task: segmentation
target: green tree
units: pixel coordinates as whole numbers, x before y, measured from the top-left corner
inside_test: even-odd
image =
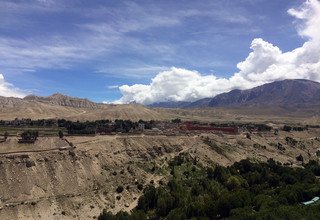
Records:
[[[22,139],[27,141],[30,140],[37,140],[37,139],[39,135],[38,131],[28,130],[26,131],[25,131],[20,135]]]
[[[290,132],[292,129],[292,127],[287,125],[284,125],[283,130],[283,131]]]
[[[154,186],[152,185],[150,185],[145,188],[144,193],[139,199],[137,208],[146,212],[147,211],[150,209],[152,209],[155,207],[157,200],[157,196],[156,192],[157,192]]]
[[[4,134],[4,139],[7,140],[7,139],[9,135],[10,134],[6,131]]]
[[[248,185],[248,184],[242,177],[238,176],[230,176],[226,182],[226,185],[229,190],[235,190],[243,187],[247,187]]]
[[[59,129],[58,135],[61,140],[64,136],[63,132],[60,130]]]
[[[181,119],[177,118],[176,119],[172,119],[171,122],[174,123],[181,123]]]
[[[169,176],[170,179],[167,185],[163,185],[158,188],[151,186],[147,186],[138,201],[138,205],[131,214],[121,212],[114,215],[105,211],[98,217],[103,216],[107,219],[119,219],[123,220],[130,219],[200,219],[206,220],[213,219],[303,219],[320,219],[320,204],[316,204],[312,206],[305,206],[300,203],[310,200],[320,194],[320,184],[315,175],[318,169],[318,164],[315,160],[304,165],[304,168],[295,168],[283,166],[278,162],[272,159],[265,163],[253,162],[249,160],[242,160],[229,167],[216,166],[214,170],[209,166],[206,170],[199,164],[192,172],[193,165],[192,160],[188,160],[188,157],[181,155],[181,158],[175,158],[171,163],[173,164],[168,169],[174,169],[174,175]]]

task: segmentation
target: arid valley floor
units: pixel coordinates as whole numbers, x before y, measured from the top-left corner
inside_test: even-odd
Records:
[[[183,153],[188,154],[203,166],[218,164],[228,166],[239,160],[247,158],[264,161],[270,158],[290,166],[300,166],[301,162],[297,161],[296,157],[302,155],[305,161],[318,158],[320,151],[320,128],[311,125],[307,130],[286,132],[281,130],[286,121],[285,117],[276,124],[273,118],[262,120],[262,116],[259,121],[274,126],[271,131],[260,132],[256,131],[252,132],[249,139],[246,131],[241,130],[235,135],[221,133],[199,132],[172,135],[154,134],[124,134],[85,136],[66,136],[62,139],[56,136],[42,136],[33,144],[18,144],[18,137],[10,135],[6,141],[0,144],[0,219],[89,219],[96,218],[104,207],[115,213],[121,210],[129,211],[136,206],[141,190],[137,189],[139,185],[153,184],[157,186],[166,182],[169,170],[167,169],[168,161],[176,155]],[[299,119],[298,117],[289,124],[303,126],[310,122],[312,118]],[[116,193],[116,189],[120,184],[126,189],[120,194]],[[230,121],[229,117],[220,117],[220,121]],[[313,118],[312,124],[317,124],[317,118]],[[274,129],[279,129],[279,134],[274,133]],[[194,117],[191,110],[190,116],[186,115],[185,117]],[[251,119],[247,114],[246,118]],[[161,112],[166,110],[156,110]]]

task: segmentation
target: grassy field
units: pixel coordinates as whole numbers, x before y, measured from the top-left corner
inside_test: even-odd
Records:
[[[63,131],[66,135],[67,131],[65,128],[55,127],[38,127],[34,126],[28,127],[20,127],[4,126],[0,126],[0,135],[2,135],[6,132],[8,132],[9,136],[16,136],[23,132],[23,131],[30,130],[35,130],[39,131],[39,135],[42,136],[57,136],[59,131]]]

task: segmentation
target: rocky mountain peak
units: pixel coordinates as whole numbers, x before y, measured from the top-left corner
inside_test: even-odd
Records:
[[[77,98],[76,98],[61,94],[62,93],[56,93],[49,96],[45,97],[43,97],[34,95],[30,95],[26,96],[23,100],[30,101],[34,101],[52,104],[55,105],[65,106],[79,108],[97,108],[101,104],[95,103],[87,99]]]

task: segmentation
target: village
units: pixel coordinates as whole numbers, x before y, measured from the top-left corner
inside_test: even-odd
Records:
[[[32,143],[36,140],[38,136],[84,136],[88,135],[92,136],[99,135],[135,135],[139,134],[148,135],[164,135],[169,136],[193,134],[208,133],[219,133],[233,135],[244,133],[248,135],[253,132],[269,132],[273,129],[275,133],[280,129],[284,129],[303,130],[308,128],[306,127],[293,127],[286,125],[283,126],[270,124],[238,123],[211,123],[192,121],[183,121],[180,119],[173,119],[170,121],[145,121],[141,120],[137,121],[123,120],[117,120],[113,121],[107,120],[103,120],[79,122],[68,121],[64,119],[45,119],[41,120],[21,119],[17,119],[10,121],[0,121],[0,132],[3,131],[3,137],[0,141],[4,142],[8,136],[22,136],[18,143]]]
[[[24,144],[33,143],[37,140],[38,136],[57,136],[61,137],[66,136],[86,136],[109,135],[157,135],[172,136],[187,135],[207,133],[233,135],[243,134],[249,139],[251,133],[272,132],[276,135],[281,130],[289,132],[290,131],[303,131],[316,126],[308,126],[280,124],[278,125],[274,124],[236,123],[232,122],[224,123],[214,123],[191,121],[183,121],[177,118],[170,121],[157,121],[153,120],[149,121],[139,120],[140,121],[120,120],[113,121],[109,120],[102,120],[79,122],[81,121],[70,121],[63,119],[43,119],[39,120],[23,119],[16,118],[15,120],[0,121],[0,135],[2,132],[4,137],[0,138],[0,142],[5,142],[9,136],[13,136],[20,137],[17,142]]]

